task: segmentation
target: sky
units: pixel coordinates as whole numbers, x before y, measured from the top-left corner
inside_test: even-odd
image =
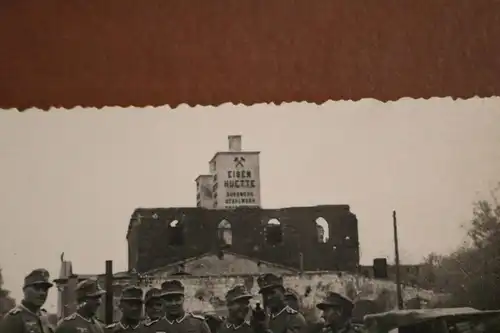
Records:
[[[201,107],[126,109],[109,107],[104,110],[86,109],[17,112],[12,110],[0,111],[0,214],[0,261],[7,289],[20,301],[23,277],[34,268],[45,267],[55,279],[59,273],[60,253],[73,262],[74,273],[86,274],[103,273],[106,259],[113,259],[115,271],[127,270],[126,232],[131,214],[136,207],[187,207],[196,205],[195,177],[208,171],[208,162],[215,152],[227,150],[227,135],[239,134],[243,135],[243,150],[261,150],[260,162],[262,205],[266,208],[328,204],[348,204],[358,219],[362,264],[371,264],[374,257],[393,257],[392,209],[397,209],[401,260],[403,264],[417,263],[430,252],[450,253],[465,240],[464,226],[470,221],[474,200],[490,198],[490,191],[500,182],[500,98],[458,100],[433,98],[429,100],[404,99],[387,103],[369,99],[356,102],[329,102],[320,106],[303,103],[276,105]],[[56,311],[56,291],[52,290],[46,309]]]

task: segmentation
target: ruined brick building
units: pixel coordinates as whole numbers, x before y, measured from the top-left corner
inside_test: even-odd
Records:
[[[137,209],[132,215],[127,233],[129,266],[129,271],[145,272],[208,253],[218,253],[222,250],[228,250],[233,253],[306,271],[323,271],[327,270],[356,272],[359,264],[358,224],[356,217],[350,210],[348,205],[326,205],[310,207],[298,207],[279,209],[266,209],[245,207],[228,210],[211,210],[200,208],[161,208]],[[179,271],[183,270],[183,266],[179,266]]]

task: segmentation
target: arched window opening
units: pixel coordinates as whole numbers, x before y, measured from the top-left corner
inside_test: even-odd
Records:
[[[317,237],[317,241],[320,243],[327,243],[330,237],[329,228],[328,222],[322,217],[320,217],[315,220],[316,225]]]
[[[265,232],[266,240],[267,244],[272,245],[277,245],[282,243],[283,241],[283,233],[280,221],[276,219],[272,219],[270,220],[269,220],[265,228]]]
[[[218,234],[218,238],[222,245],[228,247],[232,245],[232,231],[230,222],[224,219],[219,223],[217,232]]]
[[[170,222],[168,227],[169,245],[177,246],[181,246],[184,245],[184,231],[181,224],[180,224],[178,220],[173,220],[175,221]]]

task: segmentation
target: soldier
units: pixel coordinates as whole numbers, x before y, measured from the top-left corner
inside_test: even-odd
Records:
[[[323,312],[322,316],[325,321],[325,325],[321,333],[349,333],[362,332],[360,326],[352,325],[351,321],[354,305],[352,301],[346,297],[334,292],[328,292],[323,302],[321,302],[315,306]]]
[[[250,310],[250,301],[253,297],[246,289],[244,285],[236,285],[226,293],[226,303],[228,311],[228,318],[224,322],[220,331],[220,333],[231,333],[235,332],[242,333],[253,333],[253,329],[249,322],[245,320]]]
[[[307,331],[307,327],[306,322],[302,314],[288,306],[285,301],[285,287],[284,289],[282,278],[270,273],[268,273],[259,277],[258,282],[260,288],[259,293],[261,293],[264,299],[264,303],[269,310],[269,319],[266,315],[266,320],[258,323],[254,323],[254,326],[263,328],[274,333],[303,333]]]
[[[141,329],[141,322],[143,303],[143,292],[141,288],[133,286],[128,286],[123,289],[121,298],[120,299],[119,307],[122,313],[122,317],[119,321],[107,326],[106,328],[108,332],[115,333],[122,333],[139,332]]]
[[[161,297],[161,290],[157,288],[152,288],[147,291],[145,298],[145,305],[146,319],[144,323],[145,326],[150,326],[157,322],[161,318],[165,316],[164,303]]]
[[[285,300],[286,304],[296,311],[300,311],[300,298],[298,294],[291,288],[286,288],[285,291]]]
[[[96,279],[88,279],[79,283],[76,288],[76,297],[78,304],[78,308],[76,312],[62,320],[58,325],[55,333],[105,333],[105,326],[95,318],[96,313],[100,306],[102,301],[102,297],[106,292],[101,289]]]
[[[209,328],[211,333],[214,333],[219,332],[221,326],[225,319],[217,315],[215,311],[211,311],[209,312],[205,312],[204,314],[205,320]]]
[[[184,306],[184,287],[181,281],[177,280],[171,280],[164,282],[161,286],[162,296],[165,306],[165,317],[161,319],[153,325],[154,331],[159,332],[192,333],[210,333],[210,330],[206,322],[204,317],[192,314],[185,311]]]
[[[53,330],[49,323],[45,310],[41,309],[47,298],[49,289],[54,285],[49,280],[49,274],[47,270],[43,269],[35,269],[29,274],[24,279],[23,291],[24,295],[20,305],[17,306],[7,313],[0,323],[0,332],[4,333],[52,333]]]

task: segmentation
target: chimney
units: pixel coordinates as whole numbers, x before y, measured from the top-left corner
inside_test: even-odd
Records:
[[[232,152],[241,152],[242,148],[242,139],[241,135],[230,135],[229,137],[228,135],[229,151]]]

